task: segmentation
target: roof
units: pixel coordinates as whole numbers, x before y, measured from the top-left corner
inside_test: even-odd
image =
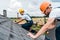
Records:
[[[34,40],[28,36],[27,35],[28,31],[27,31],[20,26],[22,25],[16,24],[8,18],[6,17],[4,17],[0,15],[0,40]],[[43,35],[36,39],[37,40],[41,40],[39,39],[44,40],[45,36]]]

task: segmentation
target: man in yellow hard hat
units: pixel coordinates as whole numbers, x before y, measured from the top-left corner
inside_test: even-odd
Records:
[[[26,13],[25,12],[23,8],[21,8],[18,10],[21,15],[20,17],[20,21],[19,21],[15,23],[20,23],[21,21],[26,20],[26,23],[25,24],[21,24],[23,28],[29,31],[31,26],[33,25],[33,21],[30,16]]]
[[[36,38],[43,34],[48,30],[50,29],[54,29],[56,27],[56,40],[60,40],[60,21],[59,23],[60,19],[60,8],[56,7],[55,9],[52,9],[51,4],[50,2],[44,2],[40,5],[40,9],[44,15],[45,13],[46,16],[50,16],[49,17],[46,24],[43,26],[42,27],[37,33],[38,34],[34,35],[31,33],[26,34],[33,38]],[[57,28],[56,26],[57,24],[58,26]],[[52,35],[53,35],[53,34],[52,33]],[[52,39],[51,38],[51,40],[52,40]]]

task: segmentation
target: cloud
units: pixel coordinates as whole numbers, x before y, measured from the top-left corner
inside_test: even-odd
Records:
[[[10,3],[8,10],[9,14],[8,12],[8,16],[11,16],[16,17],[17,12],[18,8],[22,8],[32,16],[33,15],[38,16],[40,14],[39,5],[41,0],[32,0],[28,1],[30,0],[25,1],[19,0],[20,1],[16,0],[11,0]],[[12,14],[11,15],[11,13],[12,13]]]
[[[30,2],[28,5],[28,8],[27,8],[30,12],[32,9],[32,12],[35,8],[36,7],[32,4]]]
[[[22,7],[22,3],[17,1],[18,0],[11,0],[10,3],[8,10],[10,11],[13,10],[17,10],[17,9]]]
[[[18,11],[17,10],[22,7],[22,3],[19,1],[15,0],[11,0],[8,8],[7,7],[8,14],[7,12],[9,18],[10,17],[16,17]]]

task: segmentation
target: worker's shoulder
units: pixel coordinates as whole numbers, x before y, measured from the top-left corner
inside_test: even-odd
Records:
[[[25,17],[29,17],[30,16],[26,14],[22,15]]]
[[[54,8],[56,9],[52,9],[51,13],[60,13],[60,8]]]
[[[55,8],[54,10],[53,8],[50,14],[50,16],[54,15],[53,16],[60,14],[60,8]]]
[[[56,8],[51,11],[59,12],[58,11],[60,12],[60,8]]]

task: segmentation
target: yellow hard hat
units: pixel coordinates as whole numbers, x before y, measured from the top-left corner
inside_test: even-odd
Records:
[[[49,2],[44,2],[40,5],[40,9],[44,14],[44,12],[46,9],[51,3]]]
[[[25,9],[21,8],[17,11],[20,13],[24,12],[24,10]]]

